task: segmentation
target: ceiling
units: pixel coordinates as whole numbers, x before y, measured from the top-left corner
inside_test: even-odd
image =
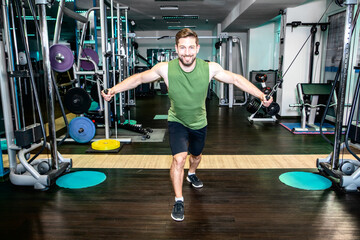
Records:
[[[123,6],[128,6],[130,9],[128,13],[128,19],[132,20],[136,23],[133,28],[134,31],[149,31],[168,30],[169,27],[179,27],[190,26],[197,30],[213,30],[219,22],[223,25],[221,31],[226,32],[242,32],[254,27],[256,27],[270,20],[278,15],[280,10],[300,5],[308,1],[304,0],[183,0],[179,1],[165,0],[114,0],[114,3],[118,3]],[[90,9],[93,5],[93,1],[89,0],[76,0],[76,10],[85,9]],[[199,19],[164,20],[162,16],[173,16],[175,15],[196,15]],[[177,6],[179,10],[160,10],[160,6]],[[67,8],[74,8],[74,3],[66,3]],[[111,0],[104,0],[109,2]]]

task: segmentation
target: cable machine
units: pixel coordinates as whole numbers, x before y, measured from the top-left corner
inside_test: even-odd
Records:
[[[226,70],[233,72],[235,70],[235,66],[233,64],[233,56],[238,50],[239,62],[239,67],[240,75],[245,76],[245,68],[244,64],[242,40],[236,36],[229,36],[228,33],[220,33],[218,38],[221,40],[214,45],[219,50],[219,65],[225,65]],[[233,84],[220,83],[219,102],[219,106],[227,106],[231,108],[235,105],[239,105],[241,106],[246,104],[248,100],[248,94],[243,91],[243,100],[239,102],[236,98],[235,91]],[[226,44],[225,64],[223,62],[223,54],[224,50],[223,49],[225,44]]]
[[[44,190],[48,189],[55,179],[66,171],[69,171],[72,165],[72,160],[63,158],[57,150],[54,104],[56,91],[51,72],[49,53],[49,44],[46,15],[46,5],[49,3],[45,0],[36,0],[35,3],[38,8],[39,21],[38,23],[33,4],[30,0],[29,3],[34,19],[37,32],[41,41],[43,61],[42,67],[44,72],[43,76],[46,89],[45,93],[47,101],[48,127],[49,140],[47,139],[44,122],[41,115],[41,109],[34,77],[34,71],[31,62],[27,32],[23,21],[21,7],[23,7],[20,0],[16,0],[14,3],[19,22],[20,37],[18,38],[15,31],[13,33],[14,39],[10,38],[9,29],[15,29],[14,21],[15,17],[13,9],[9,7],[9,2],[2,1],[3,36],[0,41],[0,86],[3,111],[5,116],[4,120],[6,140],[7,140],[9,164],[10,170],[10,180],[14,185],[33,186],[35,189]],[[33,124],[26,126],[21,126],[17,113],[20,103],[17,97],[16,83],[19,76],[25,77],[30,79],[38,116],[40,123],[36,123],[36,118]],[[26,72],[16,71],[14,67],[14,62],[19,64],[19,57],[15,42],[22,38],[25,50],[25,56],[28,68]],[[46,159],[36,159],[45,148],[49,149],[51,157]],[[30,159],[30,152],[40,148],[42,149]],[[20,163],[17,163],[16,155],[18,156]],[[10,8],[11,18],[9,14],[8,15]],[[7,20],[12,18],[12,22]],[[5,55],[5,45],[7,50]],[[12,105],[7,103],[12,102]]]
[[[334,87],[338,78],[339,88],[338,105],[336,115],[335,138],[334,142],[332,143],[333,147],[333,152],[329,154],[327,158],[317,160],[316,164],[319,171],[326,176],[335,182],[337,186],[347,192],[352,192],[357,191],[360,186],[360,159],[350,148],[348,144],[350,127],[352,124],[354,113],[359,99],[360,81],[360,76],[358,79],[354,95],[353,103],[348,120],[345,140],[343,137],[343,130],[344,112],[346,100],[345,98],[348,75],[351,40],[358,17],[359,13],[359,5],[355,17],[354,14],[355,5],[357,4],[357,0],[349,0],[345,1],[335,1],[340,6],[346,5],[344,41],[342,58],[340,67],[341,71],[337,75],[334,82]],[[346,148],[357,160],[346,159],[340,158],[341,152]],[[327,108],[329,107],[331,101],[328,101]]]

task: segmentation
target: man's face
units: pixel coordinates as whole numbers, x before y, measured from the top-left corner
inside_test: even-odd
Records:
[[[196,44],[196,39],[193,37],[188,37],[184,38],[180,38],[178,42],[178,45],[174,45],[180,61],[184,66],[191,66],[194,62],[196,58],[197,53],[199,52],[200,47],[201,46]]]

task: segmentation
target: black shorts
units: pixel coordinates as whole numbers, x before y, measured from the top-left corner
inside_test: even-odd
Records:
[[[197,130],[193,130],[177,122],[173,122],[169,121],[168,123],[169,133],[169,137],[170,147],[173,155],[183,152],[188,152],[193,155],[197,156],[201,154],[205,144],[206,135],[207,131],[207,125],[203,128]]]

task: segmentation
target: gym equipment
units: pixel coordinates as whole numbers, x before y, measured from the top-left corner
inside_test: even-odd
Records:
[[[76,114],[82,114],[86,112],[87,112],[91,105],[91,99],[88,93],[83,88],[77,87],[75,88],[71,88],[65,95],[64,99],[64,103],[68,110],[73,113]]]
[[[65,72],[72,68],[72,67],[74,63],[74,57],[72,52],[67,46],[60,44],[55,44],[50,47],[49,52],[50,61],[52,69],[58,72]]]
[[[80,66],[83,70],[90,71],[94,70],[95,68],[99,63],[99,58],[98,54],[94,50],[89,48],[84,48],[81,54]]]
[[[262,89],[263,93],[265,90],[269,92],[266,97],[268,99],[273,96],[273,101],[269,107],[264,107],[259,99],[255,98],[251,99],[247,106],[247,111],[252,114],[252,115],[247,118],[252,125],[254,121],[269,122],[273,122],[278,123],[276,116],[280,111],[280,107],[278,103],[275,102],[275,95],[278,88],[283,82],[281,75],[278,81],[276,75],[277,71],[272,71],[270,70],[266,72],[251,72],[251,79],[257,83],[262,85],[257,85],[258,88]],[[271,84],[276,82],[270,91],[264,82],[268,82],[269,80],[268,76],[272,76],[271,80]]]
[[[47,104],[48,138],[45,129],[45,125],[42,116],[40,102],[36,84],[34,71],[30,57],[30,51],[28,43],[28,37],[26,33],[25,21],[25,17],[22,16],[22,12],[25,13],[25,9],[20,10],[22,6],[20,0],[13,1],[16,11],[19,24],[16,28],[22,37],[11,39],[6,34],[0,41],[0,86],[4,116],[8,116],[4,120],[5,125],[8,155],[10,171],[9,177],[12,184],[17,185],[32,186],[36,189],[45,190],[50,187],[54,180],[66,171],[69,171],[72,165],[72,159],[65,159],[58,153],[57,148],[54,109],[54,100],[55,94],[51,68],[46,10],[47,1],[36,1],[38,13],[39,21],[35,21],[35,28],[41,42],[41,54],[43,58],[43,72],[41,76],[46,87],[45,94]],[[17,49],[11,49],[12,41],[17,41],[18,39],[22,40],[25,51],[28,72],[30,79],[32,97],[34,98],[41,128],[41,138],[39,138],[37,129],[33,131],[26,128],[18,135],[28,137],[21,145],[30,143],[30,146],[19,147],[15,143],[13,122],[17,123],[16,130],[20,129],[18,125],[19,121],[15,115],[15,111],[12,111],[9,103],[13,96],[18,93],[13,91],[8,85],[16,82],[8,78],[7,67],[13,72],[12,65],[6,66],[5,58],[12,59],[13,54],[17,54]],[[36,159],[45,148],[49,149],[51,157],[47,159]],[[6,9],[6,5],[2,4],[4,16],[1,20],[9,19]],[[29,5],[34,18],[37,19],[32,1],[29,1]],[[30,152],[38,148],[42,148],[30,159]],[[9,47],[6,58],[4,48],[4,44]],[[9,24],[5,22],[4,28],[10,29]],[[20,161],[19,165],[16,157],[16,155]],[[17,106],[16,101],[13,107]],[[49,143],[47,143],[47,139],[50,139]],[[59,101],[61,97],[58,95]],[[34,124],[36,121],[34,116]]]
[[[274,116],[279,113],[280,109],[280,107],[278,103],[272,102],[269,107],[264,107],[261,102],[258,98],[253,98],[249,103],[246,108],[248,112],[253,114],[257,112],[260,109],[258,108],[262,108],[265,114],[270,116]]]
[[[266,107],[265,110],[266,114],[270,116],[274,116],[278,114],[280,110],[280,107],[278,103],[274,102],[272,102],[269,107]]]
[[[267,78],[267,74],[263,73],[257,73],[255,76],[255,80],[258,82],[266,82]]]
[[[297,86],[297,91],[299,103],[297,104],[290,104],[289,107],[299,107],[301,112],[301,128],[295,128],[292,130],[293,132],[316,131],[320,131],[319,126],[315,125],[316,119],[322,116],[324,112],[324,108],[329,97],[331,92],[332,86],[331,84],[316,83],[298,83]],[[336,93],[334,93],[331,106],[335,114],[337,105],[337,100]],[[325,119],[332,121],[334,120],[334,116],[327,115]],[[322,131],[333,131],[335,128],[327,129],[323,128]]]
[[[220,35],[220,41],[226,40],[226,54],[225,69],[232,72],[236,71],[233,65],[233,50],[236,46],[238,48],[239,70],[239,74],[245,76],[245,68],[244,64],[243,53],[242,42],[240,38],[235,36],[229,36],[225,33]],[[248,93],[244,92],[237,88],[234,88],[233,84],[220,83],[219,104],[221,106],[227,106],[231,108],[235,105],[243,106],[247,103],[248,99]],[[220,56],[220,62],[221,58],[222,45],[218,44]]]
[[[116,140],[112,139],[101,139],[103,140],[94,141],[91,145],[92,149],[96,150],[101,151],[113,150],[119,148],[120,146],[120,142]]]
[[[70,137],[74,140],[79,143],[85,143],[89,142],[94,138],[96,131],[95,125],[89,118],[85,117],[77,117],[73,119],[72,119],[69,125],[69,131]]]
[[[355,90],[352,107],[351,106],[350,115],[348,119],[346,135],[344,140],[342,133],[345,109],[345,99],[347,88],[347,81],[349,69],[349,55],[353,30],[355,29],[355,25],[357,22],[360,11],[358,7],[354,19],[353,17],[356,1],[354,2],[346,2],[346,11],[343,50],[341,68],[341,76],[338,82],[339,85],[338,90],[339,97],[338,106],[336,110],[336,123],[334,140],[333,145],[333,152],[329,154],[327,158],[323,159],[317,159],[316,164],[319,172],[326,176],[335,183],[336,186],[347,192],[355,192],[359,190],[360,186],[360,159],[350,148],[348,143],[350,127],[352,123],[355,110],[359,111],[359,107],[355,109],[359,102],[360,80],[360,75],[358,78]],[[358,160],[344,159],[340,158],[340,153],[346,148]]]
[[[26,56],[24,52],[19,52],[18,56],[19,58],[19,64],[22,65],[26,65],[27,63],[27,61]]]
[[[99,96],[101,100],[102,99],[101,94],[101,90],[102,90],[100,86],[100,92],[99,89],[98,84],[93,84],[93,86],[92,86],[90,91],[90,95],[93,101],[94,101],[100,104],[99,100]],[[114,101],[114,98],[113,98],[108,102],[111,103]]]
[[[93,86],[92,86],[90,91],[90,95],[93,101],[97,102],[98,103],[99,103],[99,99],[98,88],[97,84],[93,84]]]

